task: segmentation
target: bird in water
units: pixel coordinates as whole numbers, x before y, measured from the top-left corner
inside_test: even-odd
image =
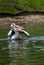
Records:
[[[24,30],[24,28],[20,26],[15,24],[16,23],[12,23],[10,27],[11,27],[11,29],[8,33],[8,37],[11,39],[21,39],[22,38],[20,34],[21,33],[23,33],[27,35],[28,37],[29,35],[29,33],[28,32]]]

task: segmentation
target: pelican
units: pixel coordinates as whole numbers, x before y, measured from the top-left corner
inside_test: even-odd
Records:
[[[23,27],[19,26],[14,23],[12,23],[10,27],[11,27],[11,29],[8,33],[8,37],[11,39],[17,39],[22,38],[20,34],[21,32],[27,35],[28,37],[29,35],[29,33],[25,31]]]

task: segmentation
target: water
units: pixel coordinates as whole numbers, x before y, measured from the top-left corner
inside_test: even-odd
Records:
[[[6,38],[7,37],[7,34],[9,30],[9,28],[8,29],[5,28],[3,32],[3,29],[0,29],[1,32],[0,32],[0,65],[44,65],[44,25],[39,25],[39,26],[38,25],[37,26],[28,26],[28,27],[26,26],[26,30],[29,31],[30,35],[33,35],[29,37],[26,37],[21,40],[13,40],[12,42],[11,40],[8,40],[8,38]],[[24,26],[25,27],[25,26]],[[33,37],[32,37],[33,36]]]
[[[0,65],[44,65],[44,41],[41,39],[44,38],[44,36],[42,37],[43,36],[39,37],[38,36],[38,41],[37,38],[37,37],[32,38],[34,37],[28,38],[27,38],[24,40],[20,40],[8,41],[7,38],[1,40],[0,38]],[[34,41],[34,39],[35,39],[35,40]],[[40,41],[41,40],[43,41]]]

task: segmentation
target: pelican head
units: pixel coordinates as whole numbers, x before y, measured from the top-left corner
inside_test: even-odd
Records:
[[[13,30],[19,32],[24,32],[26,34],[24,30],[23,31],[24,28],[15,24],[16,23],[12,23],[11,26],[11,30]]]
[[[15,24],[16,23],[12,23],[11,25],[11,29],[14,30],[20,31],[24,33],[28,36],[29,36],[29,33],[22,29],[24,29],[24,28]]]
[[[11,29],[12,28],[24,29],[23,27],[19,26],[14,23],[12,23],[11,25]]]
[[[14,27],[16,25],[13,23],[12,22],[11,27]]]

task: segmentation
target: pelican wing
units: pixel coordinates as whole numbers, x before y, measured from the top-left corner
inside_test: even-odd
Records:
[[[8,36],[10,36],[12,32],[12,31],[11,29],[8,33]]]
[[[28,32],[24,30],[19,30],[24,33],[28,36],[29,36],[29,33]]]

